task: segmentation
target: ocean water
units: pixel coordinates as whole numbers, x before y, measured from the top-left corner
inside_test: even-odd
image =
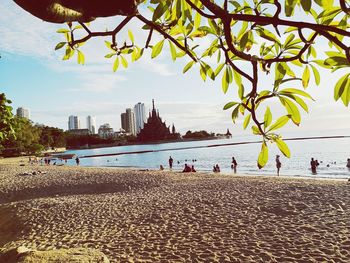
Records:
[[[237,173],[256,175],[262,174],[269,175],[276,175],[275,154],[281,155],[282,166],[279,175],[294,176],[332,178],[350,178],[350,171],[346,166],[346,161],[350,156],[350,138],[342,138],[320,139],[293,141],[286,141],[292,153],[290,160],[283,156],[274,144],[269,145],[269,161],[265,167],[259,170],[257,166],[257,158],[261,147],[260,143],[198,148],[192,149],[181,149],[179,148],[196,147],[229,144],[249,141],[254,142],[255,138],[241,136],[231,139],[199,141],[156,144],[138,145],[82,150],[72,150],[65,152],[77,154],[80,157],[91,155],[145,151],[154,151],[154,152],[87,158],[81,158],[80,166],[124,167],[133,167],[141,169],[159,169],[159,165],[163,165],[165,169],[168,169],[168,160],[170,155],[174,159],[173,170],[182,170],[185,164],[194,165],[196,170],[207,172],[212,171],[213,165],[217,164],[221,167],[221,172],[227,174],[235,174],[231,168],[231,160],[233,155],[238,162]],[[310,168],[310,160],[312,156],[320,162],[316,175],[312,175]],[[68,165],[75,165],[75,160],[69,160]]]

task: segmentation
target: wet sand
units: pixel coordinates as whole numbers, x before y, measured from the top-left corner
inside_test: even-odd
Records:
[[[82,247],[95,248],[105,253],[112,262],[350,262],[350,184],[345,180],[322,180],[251,176],[229,176],[209,174],[184,174],[165,171],[144,171],[103,168],[58,167],[36,166],[19,166],[18,163],[6,164],[0,161],[0,251],[22,245],[39,250]],[[26,172],[36,172],[36,175],[22,175]]]

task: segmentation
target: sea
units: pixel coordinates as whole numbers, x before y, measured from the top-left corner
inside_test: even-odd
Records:
[[[233,156],[238,164],[236,174],[259,175],[276,175],[276,170],[275,157],[279,153],[282,166],[279,174],[284,176],[303,177],[334,178],[345,179],[350,178],[350,170],[346,167],[347,159],[350,158],[350,138],[336,138],[316,139],[298,140],[286,141],[291,151],[291,158],[286,158],[281,154],[275,144],[269,144],[269,160],[264,168],[259,169],[257,165],[257,159],[260,151],[261,145],[256,139],[248,136],[237,136],[232,139],[209,140],[136,145],[80,150],[70,150],[65,153],[70,154],[75,154],[80,157],[80,165],[90,167],[123,167],[139,169],[147,169],[158,170],[162,164],[165,169],[169,169],[168,161],[170,156],[174,159],[173,170],[182,171],[186,162],[189,165],[193,165],[197,171],[206,172],[211,172],[214,165],[218,164],[222,174],[235,174],[231,167],[231,162]],[[310,164],[310,160],[313,156],[320,164],[315,175],[311,173]],[[68,165],[75,165],[75,159],[68,160]],[[85,156],[100,155],[106,154],[112,154],[108,156],[88,157]]]

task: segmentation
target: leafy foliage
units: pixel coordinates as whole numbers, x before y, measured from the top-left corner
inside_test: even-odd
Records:
[[[276,132],[288,123],[301,124],[301,110],[309,112],[305,99],[313,99],[305,90],[312,84],[319,85],[321,80],[318,68],[322,67],[333,72],[337,70],[348,71],[350,64],[350,47],[343,43],[349,43],[349,25],[350,9],[349,2],[340,0],[338,6],[334,1],[308,0],[286,0],[283,5],[277,0],[228,1],[198,0],[139,0],[138,12],[128,16],[112,31],[91,32],[87,25],[82,23],[74,27],[70,22],[67,29],[61,29],[57,31],[65,36],[65,41],[57,44],[56,49],[67,47],[63,59],[69,59],[77,53],[78,63],[84,64],[85,60],[79,48],[92,37],[111,36],[112,42],[105,41],[109,52],[105,57],[114,59],[113,70],[117,71],[121,63],[126,69],[129,60],[133,62],[139,59],[147,48],[151,49],[151,57],[156,59],[168,46],[171,59],[175,61],[185,55],[191,59],[183,68],[184,73],[196,67],[204,82],[210,79],[221,83],[222,92],[234,91],[238,95],[224,106],[225,110],[232,109],[232,122],[244,115],[243,125],[245,129],[250,126],[253,133],[262,137],[262,145],[258,160],[258,167],[263,167],[268,161],[268,142],[274,142],[285,156],[291,156],[288,147]],[[142,47],[137,45],[133,35],[129,29],[126,41],[117,41],[118,34],[132,19],[137,19],[145,24],[142,29],[148,31],[148,37]],[[347,107],[350,100],[350,74],[346,73],[336,84],[334,92],[335,101],[340,99]],[[279,103],[286,113],[282,116],[274,116],[268,106],[273,102]],[[270,74],[273,86],[266,90],[266,85],[259,80],[260,73]],[[329,41],[329,49],[321,50],[314,48],[321,36]],[[75,31],[84,30],[87,35],[80,39],[74,37]],[[288,19],[295,16],[307,16],[307,22]],[[152,44],[152,38],[156,31],[162,37]],[[198,45],[200,39],[204,39],[206,44]]]
[[[12,108],[9,104],[13,103],[12,102],[6,98],[5,94],[1,92],[0,97],[0,150],[1,150],[3,142],[14,135],[13,124],[13,119]]]

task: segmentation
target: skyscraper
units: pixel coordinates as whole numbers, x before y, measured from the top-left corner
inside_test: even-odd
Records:
[[[90,116],[87,116],[87,130],[88,128],[91,134],[95,134],[96,132],[96,118],[92,116],[88,115]]]
[[[23,107],[19,107],[18,109],[17,107],[16,115],[19,117],[30,119],[30,114],[29,109],[27,109]]]
[[[71,130],[80,129],[80,120],[78,116],[74,116],[72,115],[70,116],[69,117],[68,126],[68,130]]]
[[[139,134],[142,128],[143,129],[144,127],[144,123],[146,122],[146,118],[145,107],[144,103],[139,102],[134,106],[135,122],[136,130],[136,134]]]
[[[126,130],[124,131],[133,135],[136,135],[136,131],[135,118],[134,112],[129,108],[125,110],[127,111],[126,112],[121,114],[121,119],[122,129]]]

